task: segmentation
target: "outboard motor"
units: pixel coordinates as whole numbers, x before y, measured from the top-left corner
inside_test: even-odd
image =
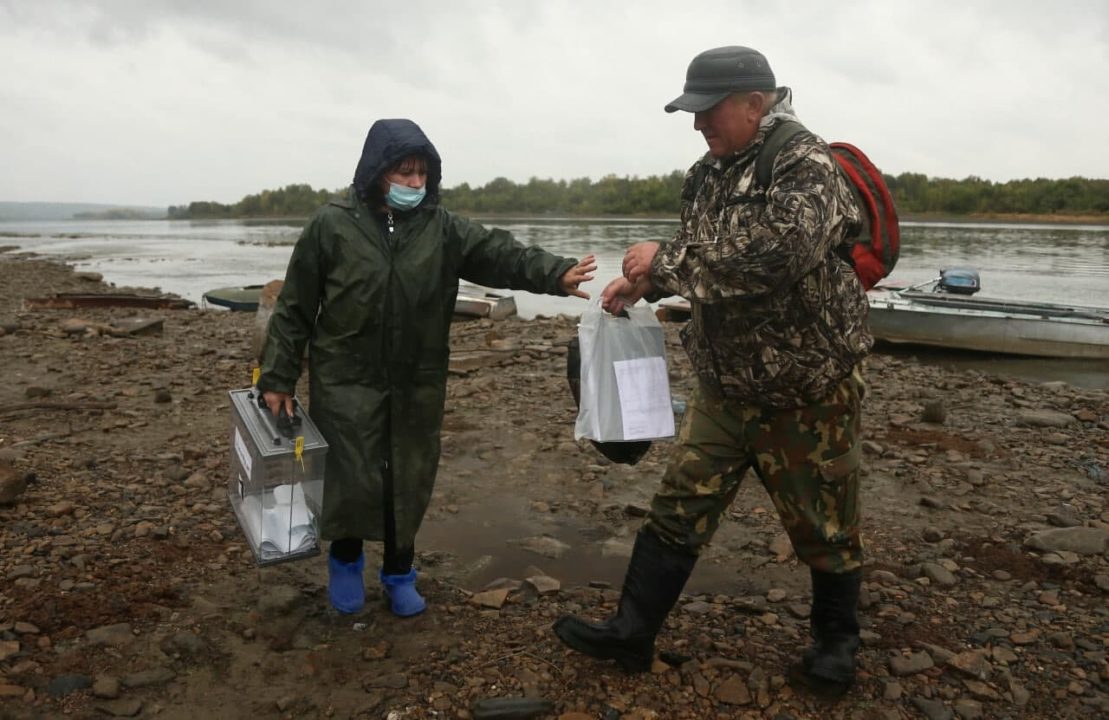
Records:
[[[944,292],[961,295],[972,295],[981,289],[979,273],[971,268],[952,267],[940,270],[940,277],[936,288],[936,292]]]
[[[653,443],[649,440],[618,442],[601,442],[590,440],[595,448],[610,461],[621,464],[635,465],[647,452]],[[567,357],[567,377],[571,392],[576,404],[580,406],[580,369],[581,361],[579,340],[575,336],[570,342]]]

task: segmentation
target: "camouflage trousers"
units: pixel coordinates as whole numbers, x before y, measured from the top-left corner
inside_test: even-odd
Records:
[[[694,391],[681,424],[679,436],[659,490],[654,497],[647,523],[662,539],[696,553],[712,539],[722,515],[734,499],[747,469],[752,467],[769,494],[799,559],[816,570],[839,573],[856,569],[862,564],[862,544],[859,531],[860,407],[865,388],[859,366],[822,402],[797,409],[777,410],[749,406],[716,398],[702,386]]]

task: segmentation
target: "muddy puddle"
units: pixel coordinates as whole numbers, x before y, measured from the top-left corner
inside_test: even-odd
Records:
[[[417,543],[422,555],[443,565],[436,572],[469,590],[477,591],[498,578],[523,579],[538,570],[559,580],[564,587],[582,586],[594,582],[606,582],[619,589],[623,580],[639,520],[615,521],[605,525],[591,524],[578,517],[553,513],[538,516],[528,509],[528,500],[517,497],[502,497],[482,505],[463,508],[458,513],[427,518],[420,530]],[[809,579],[807,573],[788,566],[768,566],[761,569],[757,581],[745,572],[751,568],[729,560],[727,549],[742,532],[734,524],[721,528],[715,545],[703,556],[687,586],[687,592],[743,595],[766,591],[769,586],[791,587]]]

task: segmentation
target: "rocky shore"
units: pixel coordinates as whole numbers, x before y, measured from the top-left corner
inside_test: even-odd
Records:
[[[635,677],[563,649],[548,628],[566,611],[600,618],[613,610],[632,539],[665,463],[669,443],[658,442],[636,467],[615,466],[572,436],[575,411],[565,380],[566,344],[576,330],[568,317],[455,323],[440,483],[419,540],[417,563],[430,608],[422,617],[400,621],[374,601],[357,617],[338,616],[327,606],[323,557],[258,569],[227,502],[229,390],[250,384],[252,315],[205,310],[24,309],[24,299],[59,292],[120,292],[94,277],[39,258],[0,250],[0,605],[0,718],[538,718],[623,720],[733,718],[1088,718],[1109,716],[1109,393],[1056,383],[1031,384],[975,372],[957,372],[878,354],[869,360],[863,498],[868,561],[864,579],[862,674],[849,696],[833,705],[790,683],[790,667],[807,644],[808,585],[762,488],[750,476],[662,634],[654,671]],[[674,394],[688,393],[692,380],[674,326],[667,327]]]

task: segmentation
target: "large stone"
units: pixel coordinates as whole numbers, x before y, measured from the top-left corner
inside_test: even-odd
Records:
[[[556,593],[560,590],[561,586],[560,582],[556,579],[545,575],[537,575],[526,578],[526,582],[533,587],[536,593],[540,595],[544,595]]]
[[[749,690],[743,679],[737,675],[731,675],[721,683],[716,689],[714,694],[717,700],[723,704],[732,705],[745,705],[750,704],[752,698]]]
[[[524,720],[547,716],[554,711],[554,704],[550,701],[543,698],[511,697],[498,697],[496,698],[487,698],[477,701],[472,707],[472,717],[476,720]]]
[[[941,586],[952,586],[957,583],[957,579],[954,574],[938,563],[927,562],[923,564],[922,569],[923,574],[933,582]]]
[[[78,690],[86,689],[92,686],[92,679],[87,676],[73,674],[75,675],[64,675],[53,678],[49,683],[47,687],[47,693],[53,697],[62,697]]]
[[[934,663],[930,655],[926,652],[914,652],[907,656],[903,655],[897,655],[890,658],[889,663],[890,669],[893,675],[901,677],[918,674],[934,666]]]
[[[569,545],[555,538],[548,536],[538,536],[516,541],[519,546],[525,550],[553,559],[561,558],[570,549]]]
[[[108,675],[99,675],[94,680],[92,691],[94,696],[103,699],[115,699],[119,697],[121,685],[119,679]]]
[[[120,318],[112,321],[111,326],[131,336],[155,336],[163,334],[164,319],[158,318]]]
[[[391,673],[388,674],[367,678],[363,681],[363,687],[369,689],[373,688],[402,689],[408,686],[409,682],[407,675],[400,673]]]
[[[768,550],[774,555],[777,562],[784,563],[793,556],[794,550],[791,540],[787,534],[781,533],[774,538],[769,545]]]
[[[946,660],[946,665],[956,669],[970,677],[980,680],[986,680],[990,675],[992,668],[986,657],[985,651],[979,650],[968,650],[960,653]]]
[[[122,685],[128,688],[140,688],[161,685],[171,681],[176,677],[176,673],[171,669],[167,667],[160,667],[136,672],[125,675],[121,678]]]
[[[20,642],[17,640],[13,640],[9,641],[0,641],[0,663],[19,654],[20,650]]]
[[[510,592],[508,588],[501,588],[484,592],[474,594],[470,599],[472,603],[481,607],[496,609],[502,608]]]
[[[1075,423],[1076,419],[1070,414],[1056,411],[1039,409],[1041,410],[1025,410],[1018,413],[1016,419],[1017,424],[1035,427],[1050,427],[1063,428]]]
[[[0,505],[13,504],[19,496],[25,492],[28,484],[26,476],[15,469],[9,461],[0,459]]]
[[[130,623],[118,623],[92,629],[86,632],[86,639],[92,644],[98,646],[123,647],[134,641],[134,635]]]
[[[922,697],[913,697],[912,702],[928,720],[951,720],[953,717],[953,711],[938,700],[927,699]]]
[[[299,589],[291,586],[278,585],[267,588],[258,601],[258,610],[262,615],[271,616],[287,615],[299,607],[303,601],[303,595]]]
[[[963,698],[956,701],[954,705],[955,712],[961,720],[976,720],[983,716],[983,704],[977,701]]]
[[[630,558],[632,554],[633,546],[631,542],[617,537],[613,537],[604,541],[601,546],[601,556],[607,558]]]
[[[138,699],[125,699],[121,700],[115,700],[103,701],[95,704],[95,709],[104,714],[114,717],[136,717],[141,713],[143,705],[142,701]]]
[[[1069,551],[1083,555],[1096,555],[1104,553],[1109,547],[1109,531],[1092,527],[1072,527],[1045,530],[1034,533],[1024,542],[1028,547],[1045,552]]]

